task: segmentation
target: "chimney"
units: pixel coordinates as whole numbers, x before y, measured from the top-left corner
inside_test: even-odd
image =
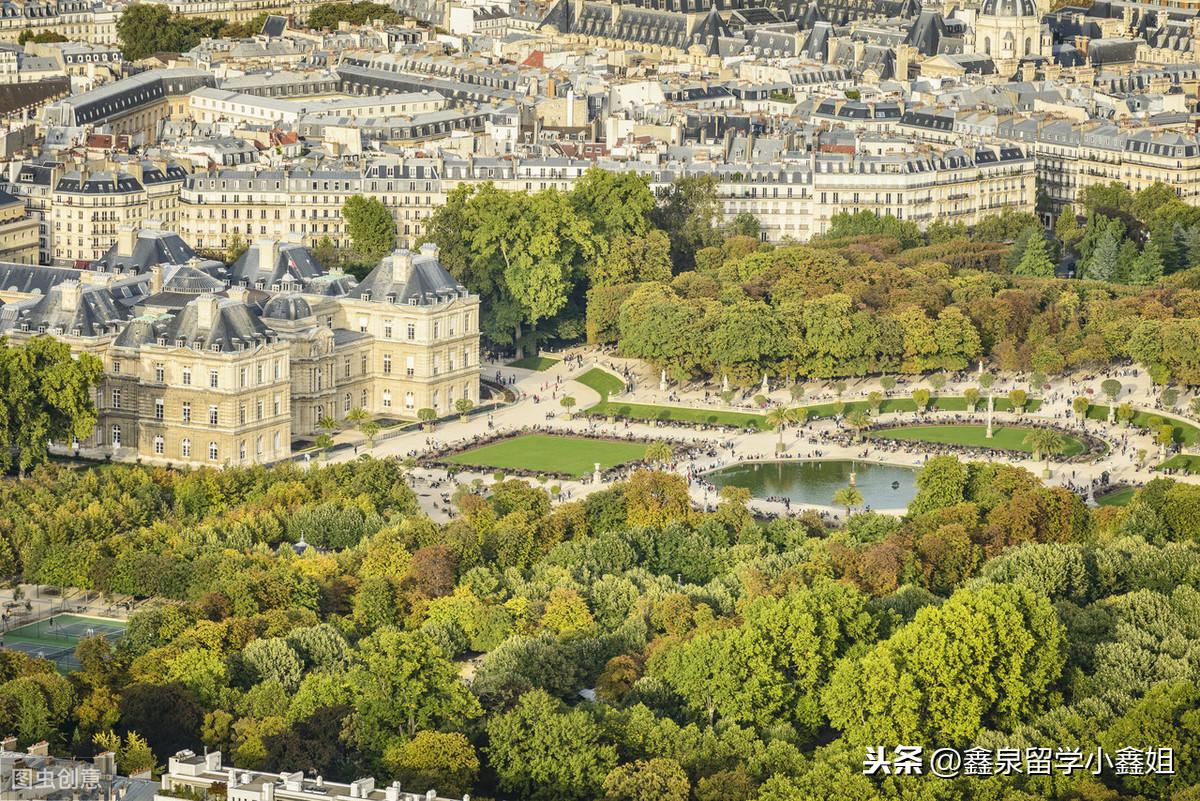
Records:
[[[257,244],[258,258],[258,269],[260,276],[264,275],[268,275],[274,271],[278,256],[278,243],[274,240],[259,240]]]
[[[243,286],[231,286],[226,292],[227,297],[239,303],[243,303],[247,302],[249,295],[249,290]]]
[[[122,256],[132,256],[137,238],[137,229],[131,225],[123,225],[118,228],[117,243],[117,255]]]
[[[49,745],[47,741],[43,740],[29,746],[26,753],[35,756],[48,756]]]
[[[14,736],[9,736],[0,740],[0,750],[8,752],[15,752],[17,745],[17,738]]]
[[[163,290],[163,270],[162,265],[156,265],[151,266],[150,275],[150,294],[160,294]]]
[[[405,248],[401,248],[394,251],[390,257],[391,263],[391,274],[392,283],[397,284],[406,284],[411,277],[413,256],[412,252]]]
[[[70,279],[59,284],[60,296],[60,306],[63,311],[72,312],[79,310],[82,292],[82,285],[78,280]]]
[[[116,756],[114,752],[110,751],[106,751],[96,755],[93,759],[93,763],[102,776],[113,776],[116,772]]]
[[[201,294],[197,301],[192,301],[196,304],[197,312],[197,327],[201,330],[210,330],[217,316],[218,306],[219,301],[216,296],[209,293]]]

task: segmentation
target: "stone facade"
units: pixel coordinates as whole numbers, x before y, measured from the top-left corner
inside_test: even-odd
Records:
[[[6,265],[0,267],[0,332],[17,342],[39,334],[61,337],[76,351],[92,353],[104,363],[104,377],[97,390],[98,424],[89,441],[63,445],[92,453],[164,463],[227,464],[267,463],[290,457],[294,440],[319,435],[325,417],[341,422],[356,408],[384,419],[414,419],[423,407],[449,416],[460,398],[479,401],[479,301],[444,271],[433,246],[390,254],[360,284],[352,276],[323,270],[301,245],[259,240],[233,265],[202,259],[175,234],[151,228],[134,234],[126,227],[110,250],[87,271]]]

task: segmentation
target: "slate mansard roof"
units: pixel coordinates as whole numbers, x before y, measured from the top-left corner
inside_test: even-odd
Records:
[[[443,268],[437,258],[438,252],[436,245],[425,244],[417,254],[402,248],[387,257],[358,284],[353,295],[366,300],[394,303],[400,305],[431,305],[454,298],[467,296],[467,290]]]
[[[104,255],[90,265],[91,269],[103,272],[141,274],[148,273],[153,266],[181,266],[193,263],[203,269],[225,269],[221,263],[209,260],[199,260],[198,254],[177,234],[162,230],[145,229],[138,231],[131,254],[119,254],[120,244],[115,242]]]
[[[275,332],[266,325],[251,305],[240,299],[201,294],[174,313],[145,314],[131,320],[114,342],[116,346],[133,348],[152,344],[228,353],[262,345],[275,340]]]

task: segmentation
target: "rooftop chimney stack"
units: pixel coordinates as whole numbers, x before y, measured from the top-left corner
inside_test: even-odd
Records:
[[[131,225],[123,225],[118,229],[117,242],[117,255],[125,257],[132,256],[137,238],[137,229]]]
[[[258,269],[261,278],[269,274],[273,273],[278,257],[278,242],[274,240],[260,240],[257,245],[258,255]]]
[[[208,293],[203,294],[195,301],[197,309],[197,323],[200,330],[211,330],[218,313],[218,306],[219,302],[217,297]]]
[[[60,305],[62,310],[68,312],[74,312],[78,310],[80,306],[82,293],[82,285],[79,281],[71,279],[64,281],[59,285],[60,291]]]

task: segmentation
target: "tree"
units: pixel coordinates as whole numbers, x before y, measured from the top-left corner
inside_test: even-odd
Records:
[[[862,211],[857,213],[840,212],[832,216],[827,237],[831,239],[846,237],[871,236],[891,236],[898,240],[902,248],[914,247],[922,242],[922,236],[919,227],[913,221],[901,220],[890,214],[878,215],[871,211]]]
[[[766,415],[766,422],[769,427],[775,429],[778,433],[779,437],[776,448],[777,453],[785,450],[783,438],[784,430],[787,424],[795,422],[797,415],[797,410],[782,406],[776,406],[768,411]]]
[[[322,433],[314,439],[314,446],[320,451],[322,455],[327,457],[329,449],[333,448],[334,440],[328,433]]]
[[[1164,424],[1159,426],[1154,430],[1156,443],[1160,446],[1161,453],[1165,456],[1167,449],[1174,443],[1175,437],[1175,431],[1173,426],[1169,424]]]
[[[1112,220],[1101,228],[1087,260],[1084,265],[1082,277],[1093,280],[1114,281],[1120,277],[1120,250],[1124,235],[1124,225],[1118,220]]]
[[[1051,602],[1029,590],[1011,585],[995,585],[957,592],[945,604],[920,608],[913,621],[859,657],[844,660],[838,665],[822,698],[833,726],[841,730],[848,743],[903,742],[971,742],[983,727],[1005,731],[1044,708],[1065,661],[1066,637]]]
[[[468,418],[469,414],[474,407],[474,403],[469,397],[462,397],[455,401],[455,410],[460,414],[460,420],[465,422]]]
[[[1078,396],[1072,400],[1072,408],[1076,418],[1082,422],[1086,417],[1091,405],[1090,399],[1085,396]]]
[[[576,404],[576,400],[573,396],[565,395],[560,400],[560,404],[565,410],[566,417],[570,419],[572,415],[572,409]]]
[[[676,179],[670,186],[659,190],[656,207],[650,215],[651,222],[667,233],[671,243],[671,258],[676,274],[695,267],[697,250],[720,244],[720,209],[716,193],[717,183],[714,175],[688,175]]]
[[[566,710],[561,703],[539,688],[524,694],[510,711],[493,716],[486,725],[489,742],[487,755],[503,791],[534,801],[589,801],[599,797],[604,779],[617,764],[617,754],[613,747],[603,742],[601,729],[583,709]]]
[[[437,411],[430,407],[423,407],[417,411],[418,420],[422,423],[426,431],[432,431],[434,422],[438,416]]]
[[[131,731],[126,734],[124,740],[111,730],[96,735],[93,741],[98,750],[111,752],[115,755],[117,768],[123,775],[134,775],[153,770],[157,763],[154,755],[146,740],[136,732]]]
[[[848,486],[838,490],[834,493],[833,500],[834,504],[844,507],[846,510],[847,517],[849,517],[853,508],[860,506],[864,502],[864,498],[859,490],[853,486]]]
[[[666,282],[671,280],[670,242],[666,234],[657,230],[651,230],[639,235],[618,235],[608,247],[608,252],[591,272],[591,283],[593,287],[606,287],[629,283],[651,281]]]
[[[327,415],[322,417],[318,420],[318,426],[331,434],[337,427],[337,421],[331,416]]]
[[[947,385],[947,376],[943,373],[938,372],[929,376],[928,380],[930,385],[935,392],[939,392]]]
[[[1131,403],[1126,402],[1121,404],[1118,407],[1116,413],[1117,418],[1124,424],[1127,425],[1133,420],[1136,415],[1136,412]]]
[[[652,443],[647,447],[644,458],[648,462],[664,466],[673,461],[674,455],[673,448],[666,442],[660,440]]]
[[[1160,403],[1169,410],[1173,410],[1177,404],[1179,399],[1179,390],[1172,388],[1165,388],[1160,395]]]
[[[740,212],[733,217],[725,226],[725,233],[726,237],[741,236],[758,239],[761,231],[761,225],[759,221],[755,216],[748,212]]]
[[[880,378],[880,384],[884,391],[889,392],[895,388],[897,384],[897,381],[895,377],[890,375],[885,375]]]
[[[870,414],[866,410],[858,409],[849,414],[845,420],[845,424],[855,432],[856,437],[861,438],[863,431],[870,426],[871,422]]]
[[[95,387],[102,373],[102,366],[97,358],[85,352],[74,358],[67,344],[48,336],[37,336],[18,347],[6,347],[7,342],[0,339],[0,469],[7,471],[13,466],[13,451],[16,450],[16,466],[21,474],[48,459],[48,442],[70,443],[73,439],[81,441],[90,436],[95,426],[97,415],[93,400]]]
[[[967,406],[968,410],[973,412],[977,410],[980,397],[980,390],[974,387],[969,387],[964,390],[964,399]]]
[[[1047,241],[1040,225],[1027,229],[1029,233],[1019,260],[1013,268],[1013,275],[1050,278],[1054,276],[1055,267],[1050,257]]]
[[[627,512],[627,525],[635,527],[646,526],[661,527],[673,521],[686,520],[691,512],[691,507],[686,478],[677,474],[643,470],[636,470],[625,483],[625,497]]]
[[[1152,239],[1146,243],[1141,252],[1132,262],[1129,277],[1129,282],[1136,285],[1146,286],[1158,282],[1164,274],[1163,258],[1155,241]]]
[[[872,414],[879,414],[883,401],[883,394],[879,391],[871,391],[867,397],[868,408]]]
[[[964,500],[968,477],[967,467],[952,456],[936,456],[929,459],[918,474],[916,481],[918,492],[910,504],[908,510],[911,515],[917,515],[957,505]]]
[[[402,786],[418,788],[425,787],[436,788],[441,796],[458,796],[471,791],[479,772],[480,762],[474,748],[463,734],[456,732],[442,732],[423,730],[410,739],[388,747],[382,759],[383,764],[400,782]]]
[[[361,426],[370,419],[370,414],[363,407],[354,407],[347,412],[344,419],[348,423],[353,426],[361,429]]]
[[[1028,401],[1028,395],[1026,391],[1021,389],[1013,389],[1007,394],[1013,411],[1019,413],[1023,412]]]
[[[401,23],[404,19],[387,5],[363,0],[357,0],[349,3],[326,3],[318,6],[309,12],[306,23],[311,29],[336,29],[339,23],[345,21],[355,25],[363,25],[376,18],[388,24]]]
[[[374,447],[376,438],[381,430],[380,424],[374,421],[368,420],[360,425],[359,430],[366,439],[370,447]]]
[[[1039,461],[1044,454],[1048,457],[1062,452],[1065,447],[1065,439],[1061,433],[1054,429],[1048,428],[1035,428],[1024,437],[1023,444],[1032,450],[1034,461]]]
[[[27,28],[22,30],[18,36],[17,43],[22,46],[29,42],[38,43],[56,43],[69,41],[68,38],[54,31],[40,31],[36,33],[31,29]]]
[[[1114,404],[1122,389],[1122,383],[1115,379],[1109,378],[1101,382],[1101,390],[1108,399],[1110,404]]]
[[[367,198],[361,195],[355,195],[346,199],[343,205],[342,214],[348,234],[358,255],[370,261],[377,261],[392,251],[396,242],[396,228],[395,221],[387,207],[378,198]]]
[[[927,408],[930,401],[930,394],[929,390],[923,389],[916,389],[912,391],[911,396],[918,412],[924,412]]]
[[[690,783],[686,773],[675,759],[663,758],[652,759],[623,764],[611,771],[605,778],[603,784],[603,801],[689,801]]]
[[[426,634],[383,627],[360,642],[358,652],[359,663],[348,672],[347,680],[352,690],[354,711],[346,726],[349,737],[368,753],[381,755],[388,744],[399,735],[414,737],[418,731],[450,725],[460,725],[479,716],[481,709],[476,699],[459,679],[456,667]]]
[[[154,4],[137,4],[136,8],[132,5],[126,8],[117,22],[117,33],[122,45],[122,53],[126,60],[135,61],[152,55],[157,52],[185,52],[193,48],[205,37],[214,38],[226,24],[224,20],[173,16],[167,6]]]
[[[595,623],[587,604],[583,597],[575,590],[557,586],[550,592],[545,605],[541,622],[543,626],[561,636],[588,634],[594,629]]]

